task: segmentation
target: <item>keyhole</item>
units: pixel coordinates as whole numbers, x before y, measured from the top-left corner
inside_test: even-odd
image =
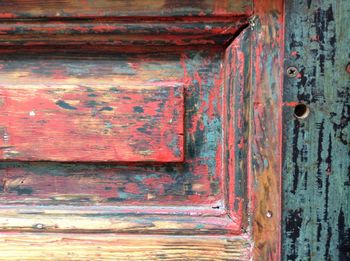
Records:
[[[309,109],[306,104],[301,103],[299,104],[297,104],[294,109],[294,114],[296,118],[301,119],[305,119],[309,114]]]

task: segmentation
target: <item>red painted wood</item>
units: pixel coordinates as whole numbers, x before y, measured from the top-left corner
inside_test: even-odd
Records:
[[[0,46],[35,46],[60,45],[65,47],[84,44],[93,46],[100,45],[107,45],[115,47],[127,46],[127,49],[137,46],[163,46],[212,45],[224,45],[232,40],[232,35],[235,35],[243,26],[247,24],[247,17],[243,16],[222,18],[217,21],[210,21],[204,23],[195,18],[192,20],[169,21],[163,22],[148,20],[137,23],[132,20],[107,20],[93,19],[88,21],[84,20],[80,22],[66,22],[62,19],[40,23],[30,20],[23,20],[14,22],[8,21],[0,24]]]
[[[92,51],[104,51],[98,54],[92,54],[90,49],[84,54],[78,50],[63,50],[50,48],[42,50],[36,46],[36,52],[15,48],[16,53],[2,55],[0,77],[4,86],[13,86],[20,83],[32,86],[52,85],[57,86],[71,86],[74,81],[83,86],[90,86],[92,91],[99,86],[110,86],[112,81],[117,86],[137,85],[152,86],[185,86],[186,108],[184,117],[185,141],[185,158],[183,162],[174,164],[132,164],[128,163],[118,164],[96,164],[17,162],[1,163],[0,175],[3,188],[0,199],[10,204],[21,202],[26,204],[53,205],[61,204],[78,205],[139,205],[147,206],[152,205],[160,206],[173,205],[195,206],[206,205],[210,208],[221,209],[225,208],[224,198],[226,173],[221,167],[223,163],[222,142],[222,119],[226,111],[222,111],[224,83],[223,48],[177,48],[145,49],[133,53],[109,50],[107,55],[105,49],[98,47]],[[102,101],[97,97],[88,97],[92,100]],[[94,92],[82,91],[93,96]],[[96,110],[102,107],[97,104]]]
[[[183,160],[183,86],[124,86],[112,87],[113,85],[92,89],[78,84],[61,86],[54,83],[54,77],[49,85],[42,84],[34,85],[19,81],[15,84],[2,84],[0,91],[0,126],[2,137],[0,141],[0,159],[23,160],[81,161],[115,161],[138,162],[146,161],[169,162],[178,162]]]
[[[255,251],[265,261],[276,252],[276,233],[270,233],[278,217],[278,203],[273,209],[273,199],[279,198],[276,178],[280,171],[275,161],[280,158],[275,137],[278,132],[261,124],[259,116],[279,106],[274,97],[276,81],[280,74],[275,67],[282,68],[279,62],[268,63],[272,45],[276,44],[278,30],[270,25],[282,25],[274,22],[279,13],[272,0],[266,2],[268,18],[260,11],[261,20],[251,21],[251,28],[247,28],[248,18],[252,13],[252,1],[230,0],[184,1],[180,0],[110,1],[88,1],[83,6],[79,0],[62,0],[59,4],[51,1],[32,0],[0,1],[0,60],[0,135],[2,150],[0,173],[1,183],[0,200],[4,202],[1,207],[0,231],[9,230],[38,232],[38,219],[43,232],[105,232],[137,234],[162,234],[228,236],[239,235],[248,240],[244,253]],[[39,160],[66,161],[81,161],[85,162],[33,162]],[[277,118],[272,116],[272,126],[279,126]],[[233,254],[228,259],[243,259]],[[265,216],[272,209],[273,216]],[[249,224],[258,224],[257,230]],[[261,70],[260,63],[267,67]]]
[[[173,0],[146,0],[142,1],[118,0],[102,0],[94,1],[72,0],[49,1],[45,0],[0,0],[0,18],[20,18],[61,17],[77,17],[81,18],[102,17],[133,17],[137,16],[150,17],[169,17],[196,16],[230,16],[246,14],[252,11],[252,0],[207,0],[195,1]]]

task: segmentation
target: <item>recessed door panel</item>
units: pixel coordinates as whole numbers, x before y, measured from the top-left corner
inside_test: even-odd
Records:
[[[32,55],[27,53],[24,55],[10,56],[1,60],[0,71],[1,82],[0,95],[0,129],[2,138],[0,142],[0,158],[4,160],[96,162],[100,161],[113,162],[179,162],[183,160],[184,107],[183,84],[178,77],[170,79],[158,72],[161,76],[152,78],[152,68],[148,68],[147,62],[141,64],[134,58],[128,59],[125,55],[102,56],[94,57],[64,54],[60,56],[50,55]],[[171,60],[168,66],[172,65]]]
[[[223,145],[221,141],[225,136],[222,123],[226,117],[223,104],[224,86],[224,50],[219,47],[209,49],[182,47],[158,52],[148,50],[143,53],[112,51],[108,54],[99,54],[89,57],[55,48],[56,55],[39,53],[35,55],[8,54],[0,75],[4,78],[0,91],[3,102],[0,113],[3,138],[2,142],[3,166],[7,172],[4,192],[1,197],[11,202],[39,203],[46,205],[56,205],[62,203],[92,205],[96,204],[113,205],[129,204],[138,205],[180,205],[205,204],[209,207],[224,208],[224,172],[220,167],[223,163],[222,153]]]

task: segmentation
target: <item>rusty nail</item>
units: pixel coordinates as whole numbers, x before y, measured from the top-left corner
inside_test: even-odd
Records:
[[[298,69],[295,67],[290,67],[288,68],[287,69],[287,75],[288,77],[293,78],[297,76],[298,74]]]

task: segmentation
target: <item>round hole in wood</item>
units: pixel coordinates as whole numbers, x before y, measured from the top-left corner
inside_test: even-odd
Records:
[[[266,212],[266,216],[267,218],[271,218],[273,216],[272,211],[271,212],[270,210]]]
[[[350,63],[348,63],[346,67],[346,71],[350,74]]]
[[[301,119],[305,119],[309,114],[309,110],[308,106],[302,103],[300,103],[296,105],[294,109],[294,114],[296,118]]]

